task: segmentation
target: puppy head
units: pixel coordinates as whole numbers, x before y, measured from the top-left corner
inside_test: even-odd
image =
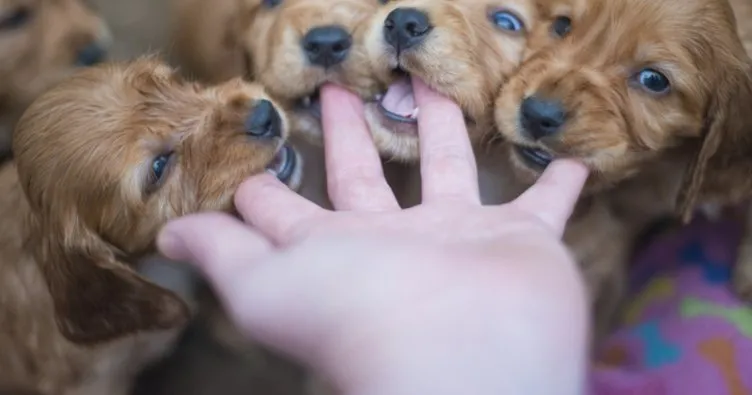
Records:
[[[200,211],[213,210],[231,211],[234,191],[244,178],[269,168],[290,184],[298,184],[300,175],[296,152],[284,142],[288,134],[288,119],[266,95],[260,86],[245,83],[238,79],[213,88],[180,81],[170,67],[150,59],[142,59],[130,64],[106,65],[81,72],[40,96],[21,117],[14,138],[14,147],[19,178],[30,205],[32,234],[39,239],[34,249],[54,299],[58,323],[63,334],[74,341],[85,343],[109,340],[135,331],[163,329],[178,325],[186,316],[185,306],[172,293],[149,282],[135,273],[126,262],[152,250],[156,233],[169,219]]]
[[[103,20],[95,14],[80,0],[0,0],[0,106],[24,107],[39,94],[73,71],[76,66],[88,66],[99,62],[105,57],[110,41],[110,34]]]
[[[418,76],[431,87],[456,101],[465,112],[471,137],[479,138],[492,127],[492,103],[498,89],[519,64],[526,50],[527,38],[535,31],[539,43],[557,38],[559,33],[566,34],[567,19],[559,18],[556,31],[551,31],[553,19],[547,8],[530,0],[400,0],[387,2],[371,20],[366,35],[366,49],[372,69],[381,84],[382,92],[376,99],[367,104],[366,117],[375,140],[382,152],[401,160],[414,160],[418,158],[417,113],[409,75]]]
[[[318,100],[318,88],[326,82],[333,82],[348,88],[364,97],[368,97],[375,92],[376,84],[369,71],[362,44],[363,23],[375,10],[380,0],[242,0],[244,4],[240,25],[244,27],[242,35],[248,64],[249,74],[264,85],[271,94],[291,110],[292,130],[317,138],[321,136],[320,115],[320,104]]]
[[[577,157],[588,165],[592,171],[587,189],[599,190],[638,173],[650,161],[705,141],[693,173],[684,189],[698,188],[709,156],[728,158],[729,152],[721,152],[717,147],[722,136],[733,136],[742,134],[745,119],[749,122],[749,61],[737,36],[733,12],[725,0],[587,0],[587,12],[575,19],[569,36],[561,42],[534,53],[504,87],[496,103],[496,121],[502,135],[512,142],[512,159],[521,175],[532,181],[554,157]]]

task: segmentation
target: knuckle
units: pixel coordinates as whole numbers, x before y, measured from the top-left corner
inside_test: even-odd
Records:
[[[452,164],[461,163],[468,163],[469,152],[467,148],[459,144],[438,144],[426,148],[426,152],[427,160],[435,163],[440,162],[451,162]]]
[[[380,167],[368,166],[352,166],[341,169],[335,173],[330,175],[329,183],[329,188],[331,192],[338,192],[357,191],[373,189],[379,187],[384,179],[383,173]]]

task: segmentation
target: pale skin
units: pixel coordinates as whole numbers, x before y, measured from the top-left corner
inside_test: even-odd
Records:
[[[322,90],[323,118],[329,194],[336,210],[325,210],[291,192],[271,175],[255,176],[241,185],[234,199],[243,221],[215,213],[188,216],[169,223],[159,236],[158,245],[165,256],[195,262],[213,285],[236,322],[248,336],[293,357],[317,370],[347,395],[538,395],[573,395],[583,393],[586,369],[588,314],[583,282],[560,237],[588,173],[582,164],[562,159],[551,164],[537,183],[515,201],[501,206],[480,205],[475,162],[459,107],[415,79],[414,84],[419,113],[423,204],[406,210],[400,209],[384,177],[379,159],[364,121],[361,100],[338,87],[327,86]]]

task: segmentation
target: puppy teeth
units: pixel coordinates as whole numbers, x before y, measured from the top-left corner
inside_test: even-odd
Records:
[[[374,99],[377,101],[381,101],[383,99],[384,95],[382,94],[379,94],[375,95]]]
[[[410,115],[409,117],[412,118],[417,118],[419,113],[419,108],[416,107]]]
[[[302,105],[305,107],[310,107],[311,103],[312,100],[310,96],[307,96],[302,99]]]

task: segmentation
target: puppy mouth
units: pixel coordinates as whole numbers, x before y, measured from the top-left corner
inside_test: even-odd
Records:
[[[289,185],[293,182],[299,166],[298,154],[294,148],[289,144],[283,144],[271,162],[267,167],[267,169],[274,173],[279,180]]]
[[[526,164],[530,167],[538,169],[544,169],[555,159],[554,155],[546,151],[539,149],[518,145],[514,145],[514,151],[522,160]]]
[[[321,110],[320,91],[319,87],[310,94],[302,97],[296,101],[295,106],[296,110],[304,112],[309,114],[317,119],[321,119]]]
[[[409,73],[400,68],[394,70],[396,80],[389,85],[383,94],[377,95],[376,99],[380,111],[386,118],[399,123],[417,124],[417,119],[419,110],[416,104],[411,79]]]

